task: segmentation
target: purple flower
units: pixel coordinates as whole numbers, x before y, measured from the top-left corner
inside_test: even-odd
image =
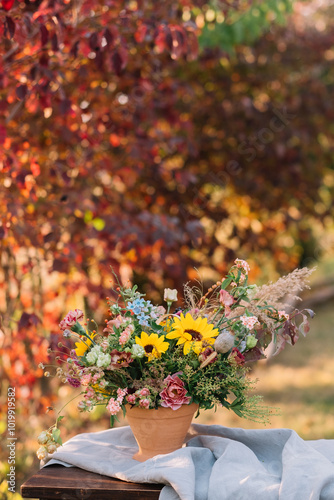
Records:
[[[71,386],[76,388],[80,386],[81,385],[79,380],[76,379],[71,377],[67,377],[67,381]]]

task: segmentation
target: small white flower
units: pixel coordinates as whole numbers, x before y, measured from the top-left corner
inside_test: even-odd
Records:
[[[38,437],[37,439],[38,443],[42,445],[46,444],[49,440],[50,438],[46,431],[43,431]]]
[[[131,354],[132,354],[134,358],[143,358],[145,354],[145,349],[141,346],[137,344],[134,344],[131,349]]]
[[[177,301],[177,290],[175,289],[166,288],[165,290],[164,288],[164,300],[167,302],[173,302]]]
[[[45,459],[46,458],[48,453],[46,448],[43,446],[39,448],[36,453],[38,459],[41,460]]]
[[[110,354],[107,353],[103,354],[103,353],[98,356],[96,364],[99,367],[103,367],[105,368],[109,366],[111,361],[111,357]]]
[[[70,337],[72,333],[71,332],[69,329],[67,329],[63,332],[63,336],[66,338]]]
[[[52,454],[57,451],[57,445],[54,443],[50,443],[47,447],[47,452],[51,454]]]
[[[102,350],[100,346],[94,346],[86,356],[86,359],[89,364],[95,364],[100,354],[102,354]]]

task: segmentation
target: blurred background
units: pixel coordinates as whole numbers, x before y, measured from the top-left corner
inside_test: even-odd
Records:
[[[111,270],[136,284],[156,304],[162,301],[164,287],[177,288],[181,297],[183,284],[200,276],[206,288],[221,277],[237,257],[247,260],[251,266],[250,283],[264,284],[300,266],[316,267],[310,288],[302,304],[315,310],[310,334],[275,358],[254,365],[251,376],[259,379],[257,389],[267,404],[280,408],[280,415],[272,418],[271,427],[291,427],[305,439],[334,438],[334,336],[332,330],[334,319],[333,131],[334,105],[334,2],[330,0],[301,1],[285,0],[175,1],[151,2],[147,0],[54,2],[2,0],[0,68],[0,347],[1,403],[0,430],[5,443],[7,432],[7,387],[16,387],[17,486],[38,469],[36,436],[55,422],[55,412],[45,412],[50,405],[59,409],[76,391],[52,378],[45,378],[38,364],[50,362],[46,350],[63,340],[57,324],[70,309],[80,308],[102,325],[107,311],[105,297],[110,295]],[[64,441],[78,432],[107,429],[110,421],[106,412],[99,409],[90,414],[78,413],[75,401],[66,408],[61,430]],[[225,411],[203,412],[197,422],[249,428],[260,427]],[[0,471],[0,499],[22,498],[7,492],[7,450],[2,451]]]

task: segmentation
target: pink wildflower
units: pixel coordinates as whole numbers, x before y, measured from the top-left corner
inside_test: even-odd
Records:
[[[243,270],[245,272],[246,276],[250,270],[250,267],[248,263],[244,260],[237,258],[234,262],[236,266],[237,267]]]
[[[88,386],[91,380],[91,374],[86,374],[82,376],[81,381],[81,385],[84,386]]]
[[[118,402],[120,403],[118,404],[122,404],[123,400],[127,393],[127,389],[118,388],[117,391],[117,396],[118,394],[117,401]]]
[[[123,346],[130,338],[132,333],[129,327],[127,327],[121,334],[119,338],[119,344]]]
[[[98,382],[97,381],[101,378],[103,374],[98,372],[97,374],[96,372],[92,378],[92,381],[94,384]]]
[[[282,311],[278,311],[279,319],[282,319],[289,320],[289,314],[284,311],[283,309]]]
[[[113,327],[115,327],[117,330],[125,320],[124,319],[121,315],[118,315],[115,319],[111,320],[108,321],[107,324],[106,328],[102,331],[105,332],[114,334],[115,332]]]
[[[89,398],[92,398],[94,395],[94,390],[90,387],[88,387],[85,394],[84,393],[84,397],[85,399]]]
[[[245,326],[250,330],[252,330],[253,329],[255,325],[259,324],[259,322],[256,316],[245,316],[245,315],[240,317],[240,320],[244,326]]]
[[[109,403],[108,401],[107,409],[110,413],[111,415],[115,415],[119,412],[121,408],[120,403],[113,398],[110,398]]]

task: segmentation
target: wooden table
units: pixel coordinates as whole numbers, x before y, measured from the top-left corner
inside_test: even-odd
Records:
[[[130,483],[94,473],[75,467],[66,467],[59,465],[52,465],[44,468],[39,471],[25,482],[21,488],[21,494],[23,498],[37,498],[41,500],[52,500],[56,499],[63,500],[133,500],[157,500],[163,485],[153,484],[144,484]]]

